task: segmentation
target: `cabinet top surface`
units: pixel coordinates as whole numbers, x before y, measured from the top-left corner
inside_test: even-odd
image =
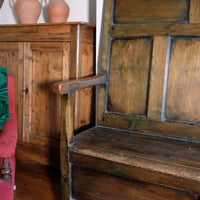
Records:
[[[95,27],[95,25],[90,23],[80,21],[78,22],[69,22],[53,23],[40,23],[24,24],[2,24],[1,23],[0,28],[11,27],[29,27],[33,26],[31,27],[47,26],[60,26],[67,25],[65,26],[72,25],[86,25],[91,27]]]
[[[67,22],[65,23],[52,23],[30,24],[18,24],[0,25],[0,41],[3,42],[11,42],[11,41],[15,42],[32,41],[71,41],[72,37],[74,36],[81,37],[85,41],[90,43],[91,41],[93,44],[95,25],[83,22]]]

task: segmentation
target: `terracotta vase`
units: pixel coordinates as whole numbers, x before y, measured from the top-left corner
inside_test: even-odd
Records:
[[[22,24],[33,23],[37,23],[39,17],[41,12],[41,5],[39,1],[37,0],[17,0],[15,3],[15,0],[12,0],[13,4],[15,7],[16,13],[21,23]]]
[[[68,4],[63,0],[53,0],[48,4],[47,5],[47,0],[45,0],[45,2],[47,9],[48,14],[50,22],[54,23],[55,22],[66,22],[69,16],[69,13],[70,9]]]

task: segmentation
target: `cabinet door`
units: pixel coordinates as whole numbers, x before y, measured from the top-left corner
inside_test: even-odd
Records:
[[[52,43],[46,42],[32,42],[26,44],[26,66],[25,81],[28,93],[26,95],[26,99],[25,132],[24,134],[27,142],[39,145],[46,146],[51,146],[51,147],[59,145],[58,141],[60,134],[61,116],[60,97],[54,93],[52,87],[53,83],[60,80],[67,79],[69,75],[69,50],[70,46],[69,43],[57,42]]]
[[[24,52],[23,54],[24,48],[24,47],[23,43],[13,42],[0,42],[0,67],[3,67],[8,69],[8,75],[10,75],[14,77],[15,85],[15,99],[16,111],[18,118],[19,138],[20,139],[22,139],[22,126],[23,110],[22,106],[23,104],[22,102],[24,93],[23,92],[22,78],[23,74],[23,58]]]

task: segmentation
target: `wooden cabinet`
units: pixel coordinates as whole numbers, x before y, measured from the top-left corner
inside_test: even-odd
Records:
[[[0,26],[0,66],[8,68],[8,74],[14,76],[15,82],[16,110],[19,122],[19,137],[16,155],[18,159],[30,162],[39,162],[45,164],[52,164],[57,166],[59,162],[59,139],[61,127],[61,107],[59,96],[53,93],[52,86],[54,82],[67,79],[91,76],[95,74],[94,37],[96,28],[92,25],[84,23],[65,23],[53,24],[46,24],[24,25],[4,25]],[[93,88],[83,90],[75,95],[75,101],[76,109],[74,109],[75,118],[74,129],[81,129],[85,126],[90,126],[94,121],[92,102],[94,98]]]

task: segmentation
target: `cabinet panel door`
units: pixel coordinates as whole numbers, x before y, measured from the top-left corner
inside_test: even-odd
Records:
[[[26,75],[25,80],[28,91],[26,98],[26,141],[33,143],[50,146],[54,146],[53,143],[56,145],[60,135],[61,115],[60,100],[59,96],[54,93],[53,92],[52,86],[54,82],[62,80],[68,78],[69,62],[69,43],[57,42],[53,43],[43,42],[34,42],[30,43],[27,43],[26,52]]]
[[[75,93],[75,106],[74,113],[75,117],[74,122],[74,127],[75,131],[83,130],[84,129],[93,126],[95,121],[94,116],[94,110],[95,108],[94,97],[95,94],[93,86],[89,88],[85,88],[76,92]],[[79,48],[79,63],[76,68],[76,78],[84,77],[88,77],[93,75],[95,74],[94,63],[94,45],[92,44],[86,43],[82,43]],[[71,75],[71,70],[70,73]]]
[[[23,43],[13,42],[0,42],[0,67],[3,67],[8,69],[8,75],[10,75],[14,77],[15,85],[15,99],[16,111],[18,118],[19,138],[20,139],[24,138],[23,137],[22,134],[22,122],[23,116],[22,107],[23,103],[22,102],[24,93],[23,92],[22,78],[23,74],[23,45],[24,47]]]

